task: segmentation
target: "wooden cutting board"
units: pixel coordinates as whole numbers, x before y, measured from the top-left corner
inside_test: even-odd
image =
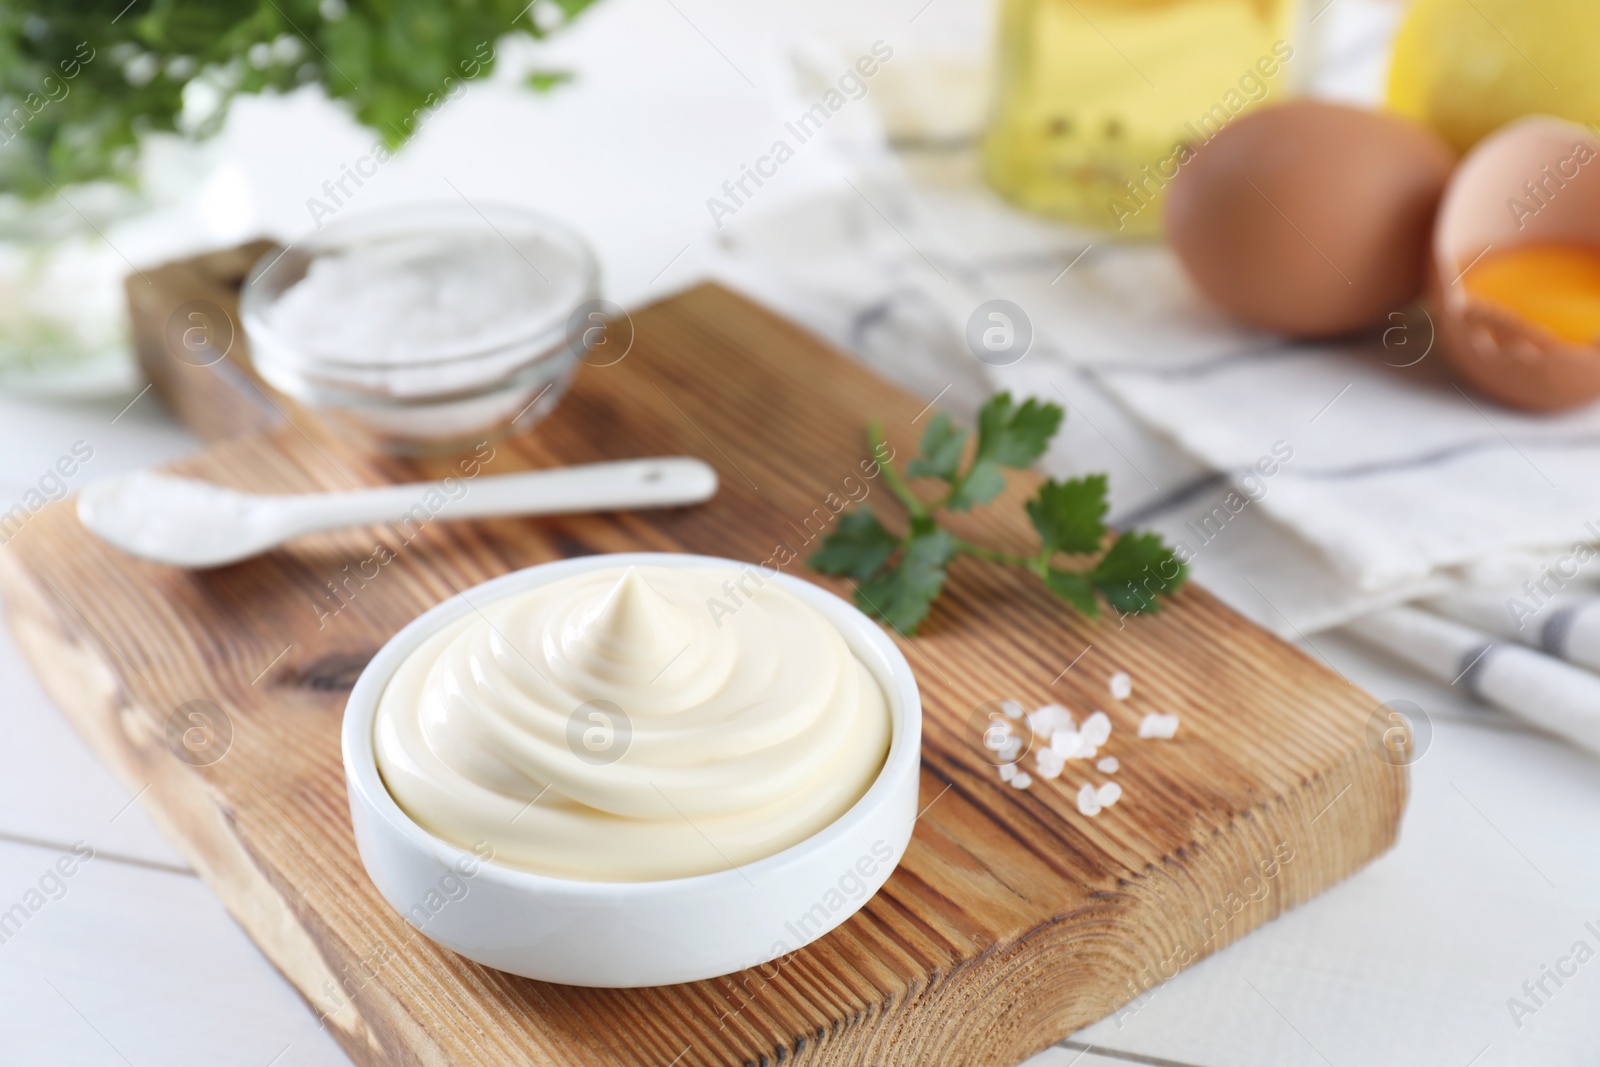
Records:
[[[491,576],[558,557],[622,550],[692,551],[761,562],[783,545],[803,556],[857,485],[892,523],[902,518],[881,486],[858,478],[866,421],[881,417],[902,456],[914,446],[924,406],[785,321],[711,285],[639,311],[633,350],[617,365],[584,368],[569,399],[529,437],[496,444],[488,472],[652,454],[696,454],[717,467],[724,486],[713,503],[691,509],[533,521],[431,522],[410,539],[391,527],[319,536],[242,564],[199,574],[132,561],[87,535],[66,503],[38,513],[0,555],[0,574],[17,638],[56,702],[127,784],[358,1063],[496,1065],[1011,1065],[1128,1002],[1143,990],[1348,875],[1392,845],[1407,793],[1406,772],[1372,755],[1365,731],[1376,701],[1192,587],[1156,617],[1092,622],[1071,614],[1026,575],[963,557],[920,637],[901,640],[926,702],[921,816],[901,867],[862,911],[815,944],[754,972],[673,987],[613,992],[547,985],[489,970],[432,945],[392,912],[366,879],[351,838],[339,752],[339,720],[352,679],[383,641],[428,606]],[[239,377],[236,351],[218,367],[168,366],[163,390],[211,428],[280,424],[220,442],[180,466],[185,472],[255,491],[324,490],[443,473],[440,463],[371,458],[299,427]],[[1013,789],[981,755],[967,726],[974,707],[999,697],[1109,712],[1124,799],[1094,819],[1077,813],[1074,794],[1095,773],[1076,763],[1059,779]],[[1031,538],[1019,504],[1032,482],[1019,477],[999,504],[966,520],[971,537],[1021,549]],[[1182,715],[1175,741],[1138,741],[1136,724],[1148,710]],[[1109,700],[1107,678],[1123,669],[1135,679],[1132,700]],[[142,309],[146,347],[171,307]],[[260,421],[227,409],[243,396]],[[233,314],[226,284],[209,295]],[[196,751],[182,735],[207,730]]]

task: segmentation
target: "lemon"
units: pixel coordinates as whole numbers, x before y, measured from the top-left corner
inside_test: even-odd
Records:
[[[1430,126],[1461,152],[1506,123],[1529,114],[1549,114],[1581,123],[1600,124],[1600,65],[1595,54],[1600,44],[1600,3],[1595,0],[1416,0],[1404,19],[1396,38],[1386,94],[1392,110]]]

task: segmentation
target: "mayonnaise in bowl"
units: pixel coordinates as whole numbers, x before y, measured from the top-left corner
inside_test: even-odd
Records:
[[[428,939],[482,964],[537,980],[586,986],[631,987],[685,982],[733,973],[792,953],[848,920],[885,885],[906,852],[921,804],[921,702],[915,678],[895,640],[848,601],[794,575],[721,558],[671,553],[626,553],[553,561],[490,579],[428,609],[388,640],[363,670],[346,701],[341,746],[354,838],[363,866],[384,901]]]
[[[497,863],[548,876],[604,882],[636,882],[689,877],[737,868],[793,847],[830,825],[861,799],[883,769],[892,731],[885,689],[831,619],[780,584],[736,565],[619,565],[592,569],[491,600],[432,634],[401,661],[378,700],[374,726],[375,759],[385,787],[404,813],[432,834],[467,850],[487,841]]]

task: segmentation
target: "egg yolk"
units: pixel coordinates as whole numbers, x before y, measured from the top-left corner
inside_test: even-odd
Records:
[[[1600,249],[1578,245],[1530,245],[1490,252],[1469,269],[1462,281],[1468,291],[1478,298],[1501,307],[1524,320],[1544,327],[1565,341],[1587,344],[1600,341]]]

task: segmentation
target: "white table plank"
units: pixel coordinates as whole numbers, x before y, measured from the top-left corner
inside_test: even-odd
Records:
[[[99,851],[187,869],[187,863],[160,834],[134,800],[135,792],[122,785],[96,758],[42,691],[7,633],[0,634],[0,689],[6,696],[0,703],[0,732],[7,740],[0,748],[0,841],[34,841],[66,847],[82,839]]]
[[[175,460],[193,451],[197,444],[195,436],[172,421],[156,397],[150,393],[90,401],[43,401],[0,392],[0,425],[5,447],[0,450],[0,487],[7,491],[1,511],[19,501],[21,489],[37,485],[42,476],[80,440],[93,452],[92,458],[67,480],[70,491],[77,491],[88,479]]]
[[[1065,1045],[1055,1046],[1027,1060],[1021,1067],[1126,1067],[1129,1062],[1143,1063],[1148,1067],[1190,1067],[1186,1064],[1162,1064],[1142,1057],[1138,1060],[1130,1060],[1116,1054],[1087,1048],[1076,1041]]]
[[[69,857],[58,851],[0,842],[0,910],[0,938],[0,1063],[9,1067],[127,1067],[133,1064],[335,1067],[348,1061],[292,988],[268,965],[204,885],[194,876],[131,865],[102,856],[68,865],[72,875],[64,878],[55,864]],[[27,911],[31,901],[38,909],[18,919],[15,905]]]
[[[138,809],[127,807],[133,794],[102,767],[56,711],[20,659],[7,633],[0,640],[0,729],[8,742],[0,747],[0,839],[41,840],[65,845],[82,838],[105,852],[125,854],[158,863],[184,865]],[[151,394],[80,402],[46,402],[0,393],[0,514],[20,504],[26,511],[38,498],[28,494],[76,491],[93,478],[174,460],[194,449],[195,437],[173,423]],[[56,461],[71,455],[75,443],[80,446],[68,476],[62,477]],[[0,540],[15,529],[15,520],[0,524]],[[92,453],[86,462],[76,462],[85,452]]]

